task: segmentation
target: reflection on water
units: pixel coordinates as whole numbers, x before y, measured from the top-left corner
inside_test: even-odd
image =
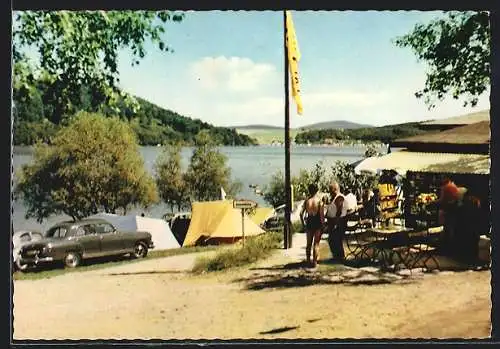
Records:
[[[220,151],[228,157],[228,164],[232,170],[232,177],[243,184],[239,197],[253,200],[262,205],[266,205],[261,196],[255,194],[249,186],[251,184],[258,185],[261,189],[268,183],[272,174],[279,170],[284,171],[284,147],[270,146],[256,146],[252,147],[220,147]],[[362,158],[365,150],[363,146],[337,147],[310,146],[312,147],[295,146],[291,147],[291,175],[297,175],[301,169],[311,169],[317,162],[322,161],[325,166],[332,166],[337,160],[353,162]],[[40,224],[32,219],[26,220],[24,217],[26,210],[22,202],[13,202],[14,210],[13,218],[14,230],[19,230],[29,228],[47,229],[50,225],[65,219],[70,219],[66,216],[54,216]],[[23,164],[29,163],[32,159],[32,147],[15,147],[13,159],[14,172],[18,170]],[[143,156],[147,170],[152,174],[155,161],[161,148],[157,147],[141,147],[140,151]],[[164,205],[160,204],[148,209],[137,208],[129,213],[141,214],[143,211],[147,216],[159,218],[170,209]],[[193,148],[187,147],[182,149],[182,164],[186,169]],[[382,148],[381,153],[386,151]]]

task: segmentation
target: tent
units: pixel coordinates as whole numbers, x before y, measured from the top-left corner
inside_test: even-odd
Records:
[[[263,223],[263,222],[274,214],[274,209],[270,207],[259,207],[255,209],[255,213],[249,216],[252,221],[256,224],[259,225]]]
[[[124,216],[105,213],[99,213],[88,218],[101,218],[106,220],[115,226],[116,229],[124,232],[145,231],[149,232],[152,236],[152,239],[155,246],[155,250],[163,250],[177,248],[181,247],[176,239],[166,221],[159,219],[130,215]]]
[[[189,228],[182,246],[192,246],[201,241],[206,242],[234,242],[242,238],[242,223],[241,210],[233,208],[233,204],[232,200],[220,200],[222,201],[199,202],[192,203],[192,215]],[[244,227],[245,237],[258,235],[265,232],[245,214],[244,217]]]

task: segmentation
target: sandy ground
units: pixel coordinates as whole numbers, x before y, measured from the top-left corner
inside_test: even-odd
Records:
[[[48,279],[14,281],[14,339],[203,339],[344,338],[484,338],[490,336],[490,271],[443,272],[436,274],[414,274],[409,278],[385,284],[357,285],[339,281],[340,273],[322,278],[313,272],[302,269],[280,269],[283,264],[300,261],[304,256],[302,236],[298,234],[292,250],[279,251],[272,257],[254,266],[223,273],[194,276],[184,272],[191,268],[197,255],[186,255],[141,261],[136,263],[80,273],[71,273]]]

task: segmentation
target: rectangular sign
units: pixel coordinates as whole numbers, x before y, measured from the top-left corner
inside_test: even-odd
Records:
[[[249,200],[233,200],[233,207],[237,209],[249,209],[253,208],[257,206],[257,203],[253,201]]]

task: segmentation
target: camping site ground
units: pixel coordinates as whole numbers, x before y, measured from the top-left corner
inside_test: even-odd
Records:
[[[332,272],[325,275],[301,269],[282,269],[283,265],[300,261],[303,257],[303,250],[299,243],[292,251],[278,251],[271,257],[254,265],[220,273],[193,275],[188,272],[199,253],[153,259],[101,269],[75,273],[67,273],[47,279],[14,281],[14,339],[183,339],[366,338],[484,338],[490,335],[490,271],[470,271],[415,274],[411,277],[383,283],[374,282],[361,284],[338,282],[338,273]],[[344,274],[356,274],[355,269]]]

